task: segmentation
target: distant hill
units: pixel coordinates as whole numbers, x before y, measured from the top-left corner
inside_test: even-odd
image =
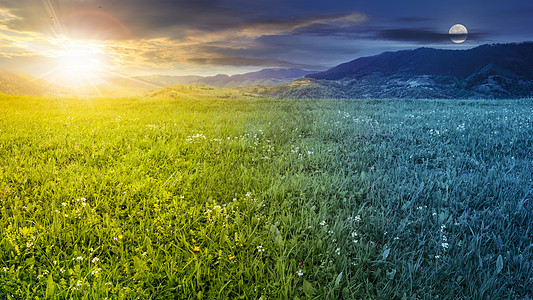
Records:
[[[38,79],[26,74],[16,74],[0,69],[0,93],[15,95],[42,96],[56,96],[68,93],[67,89],[58,86],[43,80]]]
[[[146,76],[126,77],[114,78],[105,83],[100,86],[107,87],[114,87],[135,88],[139,88],[152,89],[167,86],[179,84],[193,84],[203,77],[199,76],[182,76],[160,75],[150,75]]]
[[[184,85],[220,87],[228,88],[241,87],[252,85],[272,85],[286,83],[309,74],[313,72],[297,69],[264,69],[260,71],[230,76],[223,74],[208,77],[196,76],[180,76],[158,75],[131,77],[117,77],[95,87],[88,87],[71,89],[55,85],[47,81],[35,78],[26,74],[14,74],[4,70],[0,70],[0,93],[15,95],[68,97],[126,97],[142,95],[152,90],[160,94],[176,95],[175,90],[183,89],[175,85]],[[194,87],[191,89],[207,91],[207,87]],[[217,90],[217,96],[225,97],[225,94]],[[168,86],[170,89],[161,89]],[[232,96],[237,94],[229,92]]]
[[[195,85],[208,85],[218,87],[242,87],[256,85],[273,85],[286,83],[314,72],[293,68],[291,69],[264,69],[259,71],[229,76],[224,74],[206,77],[198,76],[178,76],[162,75],[140,76],[125,78],[117,78],[109,81],[105,86],[116,86],[132,88],[150,88],[150,89],[172,85],[180,84]]]
[[[370,97],[385,98],[520,98],[533,96],[533,42],[526,42],[518,44],[506,44],[484,45],[468,50],[448,50],[425,48],[392,52],[386,52],[375,56],[359,58],[339,65],[323,72],[312,74],[305,76],[314,82],[318,89],[336,92],[335,96],[341,98],[366,98]]]
[[[300,78],[289,83],[271,86],[262,85],[239,88],[243,91],[251,94],[264,96],[290,99],[293,98],[315,98],[319,99],[324,98],[349,98],[336,82],[332,81],[323,81],[307,78]]]
[[[150,98],[173,99],[179,100],[182,99],[196,99],[200,98],[223,99],[246,98],[254,98],[258,96],[248,92],[241,88],[223,88],[206,85],[173,85],[151,90],[143,95]]]
[[[16,74],[0,69],[0,93],[11,95],[38,96],[49,97],[131,97],[141,95],[149,89],[145,88],[109,87],[100,87],[68,88],[56,85],[45,80],[38,79],[27,74]]]

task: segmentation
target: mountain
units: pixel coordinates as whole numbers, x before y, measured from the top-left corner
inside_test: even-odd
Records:
[[[449,76],[464,79],[490,65],[501,68],[521,77],[525,76],[531,79],[533,75],[533,43],[523,43],[521,44],[508,44],[486,45],[467,50],[448,50],[424,48],[394,52],[386,52],[375,56],[360,58],[337,66],[326,71],[309,75],[307,77],[318,79],[338,80],[344,78],[357,78],[375,73],[381,73],[385,75],[403,74],[420,75],[434,75]]]
[[[243,91],[250,94],[289,99],[301,98],[306,99],[314,98],[318,99],[333,98],[350,98],[345,92],[339,84],[334,81],[317,80],[303,77],[286,84],[269,86],[263,85],[259,85],[240,88]]]
[[[160,75],[150,75],[146,76],[126,77],[120,77],[109,80],[109,81],[101,86],[110,87],[138,88],[151,89],[178,84],[193,84],[203,77],[199,76],[182,76]]]
[[[359,58],[322,72],[307,75],[306,78],[315,84],[315,89],[333,91],[336,98],[367,98],[371,97],[384,98],[520,98],[533,96],[533,41],[516,44],[505,44],[483,45],[467,50],[448,50],[425,48],[392,52],[386,52],[375,56]],[[293,90],[292,94],[301,93],[286,85],[286,90]]]
[[[61,87],[40,79],[34,78],[26,74],[16,74],[0,69],[0,93],[15,95],[42,96],[57,96],[67,94],[67,89]]]
[[[96,88],[95,86],[79,88],[68,88],[56,85],[45,80],[40,79],[24,73],[16,74],[0,69],[0,94],[31,96],[54,97],[130,97],[140,95],[146,92],[148,89],[131,88],[121,87],[117,88],[113,87],[100,87]]]
[[[204,84],[219,87],[242,87],[256,85],[273,85],[286,83],[309,74],[313,73],[313,71],[307,71],[293,68],[291,69],[264,69],[259,71],[229,76],[224,74],[206,77],[198,76],[180,76],[160,75],[140,76],[125,78],[116,78],[110,81],[105,86],[116,86],[132,88],[150,88],[150,89],[172,85],[181,84],[203,85]]]

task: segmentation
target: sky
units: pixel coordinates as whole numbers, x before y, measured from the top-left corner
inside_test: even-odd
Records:
[[[268,68],[299,68],[309,70],[323,70],[360,57],[378,54],[382,52],[427,47],[454,49],[467,49],[482,44],[533,41],[533,0],[517,0],[496,1],[478,0],[451,0],[443,1],[411,0],[407,1],[361,0],[174,0],[0,0],[0,68],[12,72],[23,72],[52,81],[65,81],[79,72],[102,78],[103,74],[124,76],[158,74],[177,75],[195,75],[236,74]],[[448,31],[453,24],[463,24],[468,30],[467,41],[458,44],[451,41]]]

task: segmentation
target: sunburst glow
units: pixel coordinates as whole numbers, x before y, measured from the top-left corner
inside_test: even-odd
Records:
[[[102,46],[98,45],[71,41],[61,42],[60,48],[53,54],[55,69],[50,74],[53,81],[61,85],[73,88],[77,88],[91,86],[103,82],[103,75],[107,67],[105,61],[105,52]]]

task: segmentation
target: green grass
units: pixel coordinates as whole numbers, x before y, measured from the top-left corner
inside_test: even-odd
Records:
[[[531,298],[533,286],[533,173],[533,102],[529,100],[504,101],[382,100],[281,100],[226,95],[218,97],[215,90],[213,96],[106,99],[62,99],[1,96],[0,106],[0,299],[188,299],[192,298],[231,299],[341,299],[442,298],[446,299]]]

